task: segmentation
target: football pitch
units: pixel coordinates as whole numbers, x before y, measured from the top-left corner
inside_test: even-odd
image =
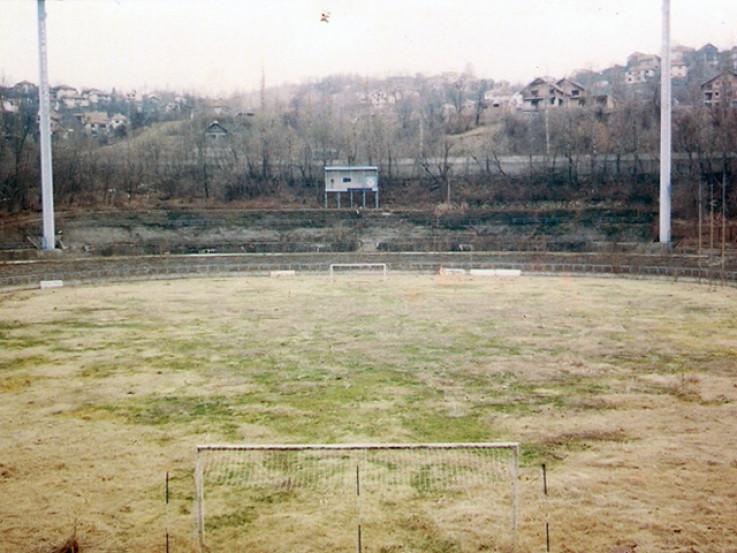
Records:
[[[520,442],[518,551],[545,551],[545,520],[549,520],[551,551],[613,551],[619,546],[650,552],[723,552],[737,549],[737,290],[684,282],[568,277],[478,278],[389,273],[387,280],[371,275],[297,275],[291,278],[237,277],[125,283],[0,293],[0,551],[49,551],[76,531],[82,551],[163,551],[168,528],[171,551],[190,551],[194,545],[195,447],[204,443]],[[345,548],[324,518],[327,512],[337,524],[351,506],[301,509],[298,501],[289,501],[294,523],[289,528],[264,525],[261,514],[274,511],[280,497],[253,498],[244,493],[243,507],[209,521],[212,551],[325,551],[328,543]],[[450,552],[509,550],[508,540],[486,535],[472,516],[466,520],[437,497],[437,513],[451,512],[453,524],[425,510],[398,507],[378,530],[392,536],[393,544],[363,551]],[[549,497],[542,498],[541,464],[547,467]],[[169,472],[171,501],[164,505],[164,478]],[[345,550],[354,551],[353,541],[346,539]]]

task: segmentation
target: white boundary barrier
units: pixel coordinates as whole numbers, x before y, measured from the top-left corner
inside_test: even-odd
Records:
[[[335,268],[352,268],[359,269],[363,268],[371,270],[372,269],[381,269],[382,280],[386,281],[388,272],[388,267],[386,263],[334,263],[329,265],[329,276],[332,283],[335,279]]]
[[[297,274],[295,270],[273,270],[268,274],[272,278],[288,278],[293,277]]]
[[[521,270],[517,269],[470,269],[469,273],[471,276],[488,277],[520,277],[522,274]]]
[[[40,280],[39,285],[40,289],[44,289],[61,288],[64,284],[62,280]]]
[[[62,280],[64,287],[103,282],[117,282],[209,276],[240,276],[260,274],[268,276],[270,270],[295,270],[300,273],[315,273],[329,268],[329,263],[302,259],[264,262],[234,262],[239,256],[228,256],[211,263],[186,263],[180,259],[161,256],[153,256],[145,259],[134,259],[121,264],[121,258],[109,261],[102,259],[86,260],[51,265],[31,263],[16,264],[12,263],[0,264],[0,290],[29,289],[39,289],[41,280]],[[478,268],[520,270],[524,276],[549,276],[556,275],[609,277],[635,279],[660,279],[692,281],[710,284],[719,284],[733,287],[737,286],[737,270],[730,266],[723,272],[718,265],[699,266],[632,264],[623,259],[621,263],[589,263],[542,260],[538,261],[500,262],[453,262],[449,267],[440,260],[432,256],[416,259],[399,256],[392,264],[392,268],[400,271],[437,273],[441,267],[443,271],[460,270],[467,271],[474,265]]]
[[[439,270],[439,274],[443,276],[463,276],[467,274],[466,269],[458,268],[447,268],[441,266]]]

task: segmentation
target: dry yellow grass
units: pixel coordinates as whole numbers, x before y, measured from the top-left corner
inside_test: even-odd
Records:
[[[431,276],[391,275],[389,281],[340,279],[331,287],[325,275],[283,280],[252,278],[164,281],[0,294],[0,536],[0,551],[47,551],[67,540],[75,524],[82,551],[162,551],[164,538],[163,477],[170,470],[174,497],[169,515],[174,551],[188,551],[191,544],[194,444],[206,442],[292,442],[516,440],[523,443],[521,551],[542,551],[543,507],[538,465],[549,464],[551,537],[555,551],[609,551],[617,546],[637,545],[637,552],[737,552],[737,291],[682,283],[536,277],[511,280],[440,279]],[[401,551],[455,551],[453,542],[441,539]],[[264,551],[279,551],[280,536],[265,534],[260,541]],[[401,524],[422,526],[423,521],[404,519]],[[292,550],[310,550],[300,540]]]

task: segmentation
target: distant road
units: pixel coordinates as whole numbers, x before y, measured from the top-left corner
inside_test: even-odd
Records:
[[[572,165],[578,175],[587,175],[592,173],[625,174],[632,172],[636,167],[638,174],[659,174],[659,156],[652,154],[628,154],[619,156],[612,154],[595,156],[585,155],[578,155],[568,158],[563,155],[546,156],[542,155],[527,156],[519,155],[492,156],[486,157],[461,156],[449,157],[446,162],[443,158],[433,157],[423,159],[405,158],[379,163],[382,176],[417,177],[439,177],[446,163],[449,175],[455,176],[487,174],[491,176],[507,175],[516,176],[547,171],[553,168],[561,172],[567,172]],[[194,154],[185,160],[181,158],[171,159],[164,153],[159,158],[158,164],[164,170],[174,162],[194,167],[204,162]],[[687,171],[690,164],[698,164],[697,157],[689,158],[688,154],[678,153],[673,155],[674,174]],[[224,150],[206,158],[209,166],[230,166],[233,162],[232,151]],[[275,170],[291,167],[296,174],[302,165],[283,161],[274,160],[271,167]],[[324,162],[315,159],[312,163],[313,174],[321,175]],[[722,158],[721,154],[701,159],[712,161],[720,167]],[[347,160],[328,160],[327,165],[348,165]],[[121,157],[117,162],[121,164],[126,161]],[[727,157],[735,157],[734,153]]]

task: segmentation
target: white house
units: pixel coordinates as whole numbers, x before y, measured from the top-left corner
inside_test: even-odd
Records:
[[[109,93],[94,88],[83,90],[80,96],[88,101],[92,105],[99,103],[109,103],[111,98]]]
[[[61,106],[67,109],[71,109],[79,107],[78,97],[74,96],[66,96],[61,98]]]
[[[37,88],[35,84],[28,81],[20,81],[14,85],[14,88],[17,93],[23,95],[29,95],[36,92]]]
[[[79,95],[77,90],[70,86],[64,85],[53,88],[53,94],[55,99],[61,101],[65,98],[77,97]]]
[[[116,130],[122,128],[127,128],[128,124],[128,120],[126,116],[118,113],[113,115],[109,118],[109,126],[111,130]]]
[[[488,109],[506,109],[510,107],[512,103],[512,99],[514,95],[511,90],[505,89],[493,89],[485,92],[484,97],[484,101]]]
[[[688,77],[688,66],[684,63],[672,63],[671,73],[673,78],[682,79]]]
[[[672,77],[680,79],[686,78],[688,74],[687,56],[691,55],[696,51],[692,48],[684,46],[676,46],[672,48],[671,57]]]
[[[110,127],[109,119],[106,113],[102,112],[87,112],[89,113],[77,114],[77,118],[82,122],[85,130],[90,134],[94,136],[99,135],[108,131]]]
[[[625,82],[630,85],[646,83],[654,78],[659,70],[661,61],[659,56],[635,52],[628,57],[627,68],[625,75]]]

